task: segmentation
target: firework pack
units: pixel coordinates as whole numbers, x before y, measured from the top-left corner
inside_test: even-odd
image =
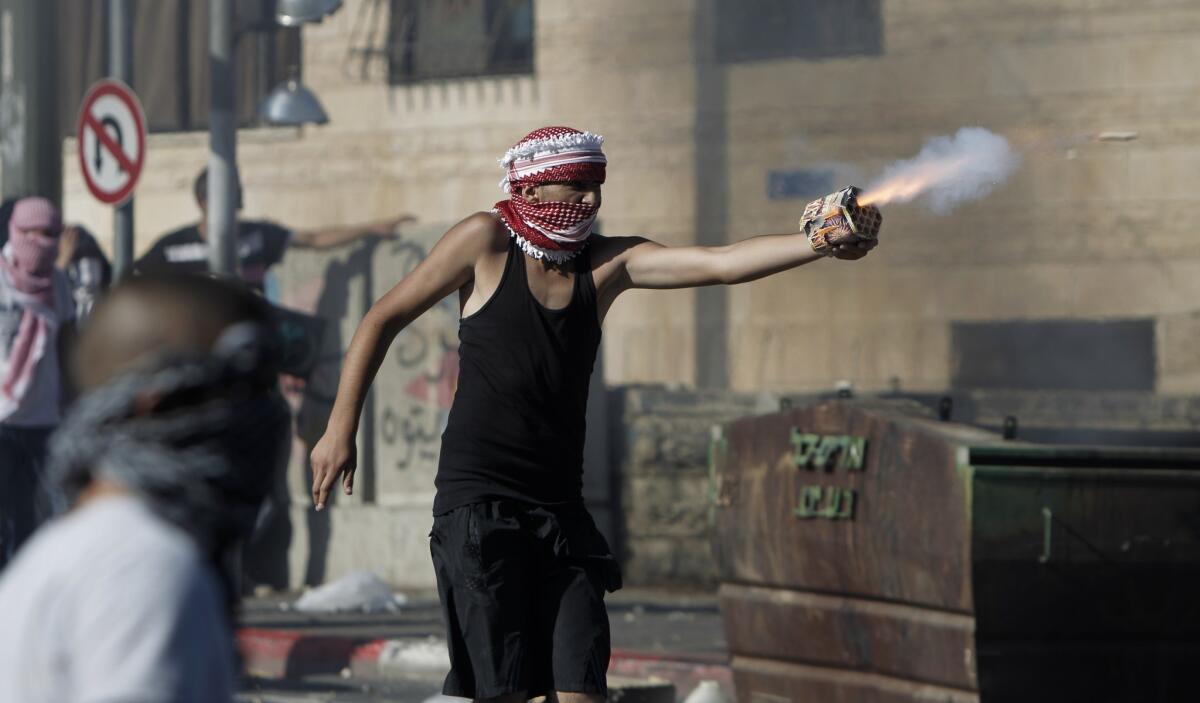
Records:
[[[800,223],[800,230],[808,239],[815,252],[831,257],[835,245],[856,244],[862,241],[876,239],[882,220],[879,210],[873,206],[862,206],[856,201],[861,191],[858,187],[850,186],[810,202],[805,208]]]

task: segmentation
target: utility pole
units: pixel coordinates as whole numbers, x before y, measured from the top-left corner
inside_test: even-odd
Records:
[[[695,59],[695,143],[697,167],[694,172],[696,243],[703,246],[720,246],[728,243],[727,211],[729,162],[726,111],[728,72],[719,63],[715,52],[719,4],[717,0],[702,0],[695,5],[694,35]],[[696,289],[694,315],[695,345],[695,385],[700,388],[728,389],[730,380],[729,360],[730,338],[729,311],[729,290],[727,286],[710,286]]]
[[[210,148],[208,174],[208,202],[206,235],[209,248],[210,271],[220,276],[233,276],[237,274],[235,213],[237,193],[236,152],[236,120],[234,108],[233,33],[233,0],[210,0],[210,46],[209,59],[211,84],[210,125]]]
[[[129,10],[130,0],[108,0],[109,43],[108,60],[108,72],[111,77],[128,85],[132,84],[132,54],[131,19]],[[132,195],[127,201],[114,209],[114,236],[113,240],[114,266],[114,282],[122,279],[132,266],[134,247],[134,203]]]
[[[62,131],[58,107],[58,63],[57,0],[0,0],[0,192],[5,198],[38,194],[60,204],[62,191]]]

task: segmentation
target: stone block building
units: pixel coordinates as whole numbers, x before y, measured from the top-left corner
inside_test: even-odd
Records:
[[[1178,0],[1012,0],[973,4],[946,0],[348,0],[336,15],[302,30],[294,54],[301,77],[330,112],[327,126],[297,128],[245,127],[237,137],[246,213],[298,226],[334,224],[410,211],[422,221],[400,244],[289,257],[277,273],[283,302],[329,315],[343,345],[369,301],[389,288],[449,224],[500,199],[498,156],[524,133],[541,124],[568,124],[606,135],[609,172],[601,215],[604,233],[647,235],[669,245],[722,245],[754,234],[792,231],[806,199],[850,183],[864,183],[935,136],[978,125],[1004,135],[1021,152],[1022,166],[988,197],[938,216],[917,203],[885,208],[884,245],[862,263],[822,262],[727,290],[633,291],[613,307],[605,324],[603,384],[632,386],[593,419],[595,437],[635,437],[588,454],[606,467],[659,465],[638,478],[598,479],[593,494],[617,506],[632,554],[674,554],[671,546],[702,537],[694,528],[703,502],[702,439],[707,424],[771,405],[761,395],[823,391],[845,378],[861,390],[935,391],[956,387],[1177,394],[1200,392],[1200,238],[1190,212],[1200,163],[1200,4]],[[327,532],[329,559],[314,569],[305,539],[292,538],[291,583],[372,565],[398,584],[429,584],[423,541],[434,457],[382,437],[436,438],[443,382],[454,351],[454,309],[449,305],[424,324],[421,355],[403,335],[375,392],[373,488],[314,523],[306,510],[301,442],[290,474],[293,534]],[[207,157],[204,131],[153,133],[136,202],[136,247],[196,217],[189,184]],[[64,147],[65,215],[109,237],[109,210],[88,198],[70,138]],[[668,386],[660,420],[629,410],[647,383]],[[692,404],[709,408],[681,440],[672,424]],[[331,341],[330,361],[310,387],[329,388],[340,349]],[[170,0],[190,9],[183,30],[199,34],[200,1]],[[1132,141],[1106,141],[1095,136],[1114,131],[1137,133]]]

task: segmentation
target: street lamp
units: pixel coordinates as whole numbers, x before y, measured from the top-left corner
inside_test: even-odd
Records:
[[[235,250],[236,224],[236,131],[233,65],[234,57],[234,0],[210,0],[209,64],[210,68],[210,141],[207,236],[211,271],[219,275],[236,275],[237,261]],[[313,94],[294,77],[275,89],[260,108],[260,114],[267,123],[291,125],[328,122],[328,118]],[[319,21],[341,7],[341,0],[275,0],[275,22],[287,27]]]
[[[275,88],[266,98],[260,106],[259,115],[264,122],[278,126],[300,126],[306,124],[324,124],[328,122],[328,117],[316,96],[293,76]]]
[[[260,106],[259,117],[268,124],[279,126],[300,126],[306,124],[324,124],[328,122],[328,116],[314,93],[302,84],[293,69],[292,75],[283,83],[275,87]],[[276,23],[286,27],[293,27],[308,23],[318,23],[341,7],[341,0],[276,0]]]
[[[307,23],[315,23],[338,10],[341,5],[341,0],[277,0],[276,9],[276,23],[286,27],[292,27]]]

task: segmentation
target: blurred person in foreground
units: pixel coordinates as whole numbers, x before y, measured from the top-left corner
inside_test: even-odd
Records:
[[[231,700],[236,676],[233,644],[231,575],[222,570],[229,548],[249,531],[287,437],[290,414],[277,393],[273,328],[262,300],[246,290],[217,280],[191,276],[148,276],[125,280],[100,302],[72,357],[72,370],[82,394],[51,441],[49,476],[66,511],[36,534],[0,580],[0,701],[67,703],[87,701],[161,701],[206,703]]]
[[[264,292],[268,270],[282,261],[288,248],[329,249],[367,237],[395,237],[398,226],[416,220],[412,215],[400,215],[389,219],[352,225],[294,230],[269,221],[237,219],[236,224],[236,254],[239,273],[246,284],[260,292]],[[199,222],[172,231],[159,238],[135,264],[134,269],[139,272],[167,271],[181,273],[204,273],[209,271],[209,257],[207,237],[208,172],[206,167],[197,176],[193,185],[193,194],[201,214]],[[239,181],[236,185],[235,210],[242,209],[242,189]]]
[[[394,337],[444,296],[459,294],[460,377],[440,447],[430,546],[447,629],[452,667],[442,691],[447,695],[506,702],[542,696],[564,703],[605,701],[611,640],[603,593],[621,587],[617,561],[582,503],[582,472],[587,394],[605,315],[616,298],[626,290],[683,288],[748,282],[827,257],[862,259],[877,241],[815,242],[801,233],[765,235],[718,247],[666,247],[643,237],[607,237],[592,233],[607,169],[600,136],[565,127],[546,127],[528,134],[500,159],[508,174],[501,184],[510,196],[488,212],[475,212],[449,230],[424,260],[371,308],[359,326],[347,352],[327,430],[312,452],[314,503],[322,510],[339,475],[346,495],[351,492],[356,461],[355,436],[366,393]]]
[[[67,390],[62,371],[62,348],[69,344],[74,316],[74,305],[67,276],[55,268],[62,224],[57,208],[46,198],[28,197],[14,202],[8,222],[8,238],[0,252],[0,568],[6,566],[46,513],[43,467],[47,438],[59,423]]]

